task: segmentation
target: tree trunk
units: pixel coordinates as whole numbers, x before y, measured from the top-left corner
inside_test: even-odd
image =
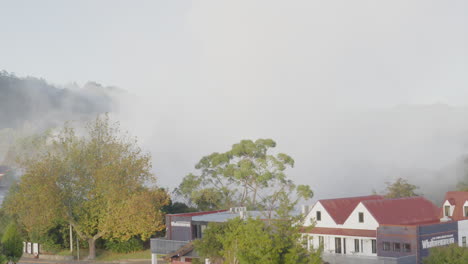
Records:
[[[95,241],[97,241],[93,238],[89,238],[88,241],[89,251],[88,260],[93,260],[96,258],[96,254]]]
[[[253,195],[253,200],[252,198],[253,202],[253,206],[255,210],[256,208],[256,204],[257,192],[258,186],[259,185],[255,184]]]

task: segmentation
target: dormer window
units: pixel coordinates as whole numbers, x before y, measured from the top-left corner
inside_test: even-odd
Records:
[[[444,216],[445,216],[449,217],[450,215],[450,207],[451,206],[448,205],[444,206]]]
[[[464,216],[467,217],[468,217],[468,206],[464,206]]]
[[[316,211],[316,221],[321,221],[321,211]]]
[[[364,213],[363,212],[359,212],[359,217],[358,215],[359,221],[359,223],[364,223]]]

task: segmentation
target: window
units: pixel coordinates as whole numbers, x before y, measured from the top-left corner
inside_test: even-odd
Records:
[[[375,254],[377,253],[376,240],[374,239],[370,240],[372,241],[372,253]]]
[[[346,245],[346,240],[348,239],[344,238],[343,239],[343,254],[346,254],[347,253],[346,248],[347,248]]]
[[[390,251],[390,242],[383,242],[383,251]]]
[[[445,216],[450,216],[450,206],[445,206],[444,208],[444,212]]]
[[[407,243],[405,243],[404,246],[404,252],[411,252],[411,244]]]
[[[467,217],[468,217],[468,206],[464,206],[464,216]]]
[[[202,239],[205,232],[205,230],[207,226],[208,225],[201,225],[201,229],[200,233],[201,235],[201,237]]]
[[[335,238],[335,253],[341,253],[341,238],[337,238],[339,237]]]
[[[466,236],[463,236],[462,239],[462,247],[466,247]]]
[[[360,248],[359,246],[360,242],[359,239],[355,239],[354,242],[354,251],[356,252],[360,252]]]
[[[323,236],[319,236],[319,246],[323,247],[324,243],[324,237]]]
[[[317,221],[321,221],[321,211],[316,211],[316,219]]]
[[[364,221],[364,213],[360,212],[359,213],[359,223],[363,223]]]
[[[398,252],[402,251],[401,250],[401,244],[399,243],[393,243],[393,251]]]
[[[194,239],[198,239],[202,237],[201,228],[201,226],[197,224],[195,225],[193,225],[193,227],[192,231],[193,237]]]

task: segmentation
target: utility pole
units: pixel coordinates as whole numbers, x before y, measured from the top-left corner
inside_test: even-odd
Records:
[[[77,244],[76,242],[77,246],[77,260],[80,260],[80,254],[79,245],[79,241],[78,236],[76,236],[76,240]]]
[[[73,252],[73,238],[72,231],[72,227],[71,223],[69,227],[70,233],[70,252]]]

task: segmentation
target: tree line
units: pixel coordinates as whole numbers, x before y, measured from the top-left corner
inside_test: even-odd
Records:
[[[9,151],[9,157],[22,172],[20,180],[13,184],[0,210],[0,226],[8,222],[9,230],[2,236],[15,237],[16,241],[35,240],[51,247],[65,248],[71,238],[68,234],[70,226],[81,241],[86,242],[89,253],[88,260],[96,257],[96,247],[104,247],[118,251],[141,249],[144,241],[151,237],[164,235],[164,213],[171,213],[225,209],[240,206],[271,213],[265,220],[253,219],[237,219],[220,224],[209,224],[202,239],[195,242],[196,249],[200,256],[212,259],[213,263],[223,261],[227,263],[321,263],[321,249],[307,250],[307,241],[301,236],[303,216],[291,214],[300,201],[307,201],[314,196],[309,185],[297,185],[287,175],[287,169],[294,167],[294,159],[287,154],[275,152],[276,143],[273,139],[241,140],[225,152],[216,152],[202,157],[195,167],[195,172],[187,175],[172,193],[157,185],[156,178],[152,171],[151,156],[140,148],[136,139],[121,131],[118,123],[112,123],[106,114],[88,123],[84,129],[77,129],[66,123],[59,131],[50,131],[20,141]],[[394,183],[388,183],[384,195],[390,199],[418,195],[416,186],[399,177]],[[17,261],[18,257],[8,250],[11,239],[2,240],[0,264],[9,259]]]

